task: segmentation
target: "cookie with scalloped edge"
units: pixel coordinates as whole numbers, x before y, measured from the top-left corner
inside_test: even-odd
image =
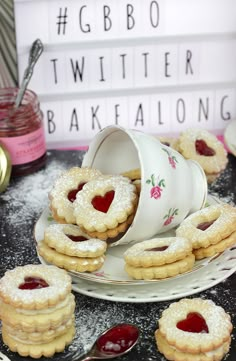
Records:
[[[125,262],[131,266],[136,267],[145,267],[160,266],[165,264],[169,264],[182,259],[188,255],[192,254],[192,245],[189,239],[178,237],[164,237],[162,238],[155,238],[137,243],[128,248],[125,252],[124,255]]]
[[[139,280],[165,279],[166,278],[173,277],[191,270],[192,269],[195,262],[195,256],[192,254],[185,256],[184,258],[177,261],[159,266],[143,267],[133,267],[126,263],[125,266],[125,271],[133,278]]]
[[[13,306],[0,301],[1,311],[1,318],[3,323],[8,325],[16,330],[21,330],[27,332],[44,332],[52,329],[54,330],[69,320],[72,316],[74,312],[75,308],[75,301],[73,293],[69,293],[63,301],[59,301],[57,305],[51,306],[43,309],[35,310],[36,309],[31,310],[19,308],[16,308]]]
[[[45,228],[44,233],[44,243],[59,253],[69,256],[85,258],[93,258],[101,256],[106,252],[107,247],[107,243],[99,239],[91,238],[85,233],[79,227],[75,225],[63,224],[52,224]]]
[[[202,209],[190,215],[184,219],[176,230],[176,236],[188,238],[192,243],[193,249],[204,248],[214,245],[227,238],[236,231],[236,207],[226,204],[215,204],[208,207]]]
[[[4,276],[0,280],[0,298],[4,303],[9,304],[13,307],[31,310],[38,310],[47,308],[55,305],[66,298],[72,287],[71,284],[71,277],[64,271],[53,266],[39,265],[31,265],[19,266],[6,272]],[[37,288],[33,289],[26,289],[22,290],[26,283],[30,283],[31,280],[39,284]]]
[[[17,338],[12,334],[7,333],[4,326],[2,328],[2,332],[3,342],[8,346],[11,351],[16,352],[20,355],[24,357],[30,356],[31,357],[37,359],[43,356],[46,357],[52,357],[56,352],[60,352],[64,351],[65,347],[71,343],[74,337],[75,333],[75,328],[74,323],[66,332],[56,337],[52,340],[48,342],[40,343],[34,343],[24,342],[18,338]]]
[[[102,174],[99,170],[86,167],[74,167],[62,172],[58,178],[55,181],[48,195],[49,201],[49,207],[51,210],[53,218],[59,223],[75,224],[74,212],[73,204],[77,194],[79,193],[85,184],[91,180],[102,176]]]
[[[189,360],[193,360],[199,361],[206,360],[221,360],[228,350],[231,338],[232,326],[230,315],[226,313],[222,307],[217,305],[212,301],[199,298],[183,299],[177,302],[172,303],[169,307],[164,310],[158,322],[158,328],[155,332],[155,336],[158,349],[164,354],[166,358],[176,361]],[[190,354],[194,357],[191,359]]]
[[[95,237],[100,239],[104,239],[116,237],[120,233],[125,231],[129,225],[130,216],[134,216],[137,207],[138,197],[136,187],[132,183],[129,178],[117,175],[118,176],[104,176],[85,184],[82,190],[78,193],[75,201],[74,202],[74,213],[76,224],[80,226],[82,230],[90,235],[90,237]]]
[[[228,157],[227,152],[223,145],[214,134],[205,129],[197,128],[190,128],[181,133],[178,140],[178,151],[187,159],[192,159],[198,162],[202,167],[205,172],[208,176],[209,181],[214,181],[214,177],[212,180],[210,177],[211,174],[218,175],[225,169],[228,162]]]
[[[231,247],[236,244],[236,231],[235,231],[228,237],[222,240],[215,244],[209,246],[205,248],[200,248],[193,250],[193,254],[194,254],[196,259],[198,260],[216,255],[223,252],[227,249]]]
[[[37,246],[38,253],[48,262],[58,267],[73,271],[80,272],[91,272],[95,271],[99,269],[103,266],[105,260],[105,256],[102,256],[90,258],[70,256],[63,254],[58,252],[52,248],[48,247],[44,242],[39,242]]]

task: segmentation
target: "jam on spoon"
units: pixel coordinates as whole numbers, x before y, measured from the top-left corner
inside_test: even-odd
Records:
[[[139,330],[136,325],[128,324],[117,324],[104,332],[100,335],[94,344],[89,352],[83,355],[79,358],[74,361],[87,361],[95,359],[101,359],[103,360],[118,357],[127,353],[134,347],[138,340],[139,336]]]

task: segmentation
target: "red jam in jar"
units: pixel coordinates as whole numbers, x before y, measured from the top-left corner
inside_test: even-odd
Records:
[[[7,88],[5,89],[0,89],[0,143],[4,145],[9,152],[12,165],[12,176],[20,176],[29,174],[41,168],[45,164],[46,158],[46,150],[45,137],[43,125],[43,115],[40,109],[38,99],[35,93],[27,89],[20,105],[17,109],[14,109],[14,103],[18,92],[18,88]]]

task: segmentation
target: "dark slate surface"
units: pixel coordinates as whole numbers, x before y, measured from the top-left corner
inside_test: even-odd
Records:
[[[0,195],[0,278],[7,269],[11,269],[18,265],[22,265],[30,263],[39,263],[33,241],[33,226],[47,203],[47,197],[48,189],[61,170],[76,165],[80,165],[84,153],[79,151],[49,151],[46,168],[41,170],[33,175],[13,180],[5,193]],[[141,334],[138,345],[128,354],[118,359],[124,361],[165,361],[164,357],[157,351],[154,339],[154,333],[160,313],[170,304],[169,300],[165,302],[143,303],[136,304],[113,302],[92,298],[76,293],[76,323],[77,333],[74,342],[64,353],[54,356],[52,360],[71,360],[90,345],[98,334],[106,328],[117,322],[129,322],[137,324],[140,328]],[[236,325],[236,308],[235,304],[236,294],[236,275],[234,272],[228,279],[206,291],[197,294],[191,297],[201,297],[210,299],[225,309],[231,315],[234,326]],[[208,188],[210,192],[228,202],[236,202],[236,159],[230,155],[227,168],[218,180]],[[30,358],[23,358],[12,352],[4,345],[0,336],[0,350],[13,361],[30,360]],[[228,361],[235,361],[236,353],[236,332],[234,328],[230,353],[224,358]]]

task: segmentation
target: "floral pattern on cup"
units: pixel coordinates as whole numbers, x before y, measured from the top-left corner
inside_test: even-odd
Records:
[[[178,209],[174,208],[170,208],[168,212],[164,217],[165,221],[163,225],[166,226],[167,226],[172,223],[172,220],[173,222],[175,216],[178,215]]]
[[[159,175],[156,179],[154,174],[152,174],[150,178],[146,180],[146,183],[151,185],[152,187],[150,191],[150,197],[156,199],[162,198],[161,197],[161,196],[163,189],[165,186],[165,179],[160,179]]]
[[[171,155],[171,153],[166,149],[162,148],[162,150],[166,152],[168,156],[169,163],[173,169],[176,169],[176,165],[178,162],[177,158],[173,155]]]

